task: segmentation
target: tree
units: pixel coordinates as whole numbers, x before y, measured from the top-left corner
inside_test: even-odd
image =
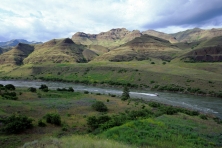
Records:
[[[123,90],[123,92],[121,98],[121,99],[125,101],[126,100],[130,98],[129,91],[128,87],[126,85]]]

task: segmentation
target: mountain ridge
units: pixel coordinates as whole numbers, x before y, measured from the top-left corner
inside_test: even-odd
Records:
[[[2,42],[0,42],[0,47],[5,48],[13,47],[19,44],[19,43],[32,44],[42,44],[42,42],[31,41],[31,42],[28,41],[24,39],[11,39],[13,40]]]
[[[175,58],[184,57],[180,60],[187,59],[196,59],[199,53],[203,58],[199,58],[193,61],[206,61],[202,51],[207,50],[207,56],[214,57],[209,59],[213,59],[213,61],[222,61],[217,58],[221,52],[216,52],[222,45],[222,36],[217,36],[222,33],[222,29],[210,29],[209,37],[205,38],[206,34],[204,34],[197,40],[189,40],[192,42],[185,41],[180,43],[180,40],[202,34],[202,32],[209,32],[209,30],[205,30],[197,28],[192,29],[181,32],[175,36],[179,36],[179,40],[176,40],[177,38],[167,34],[153,30],[149,30],[141,32],[137,30],[130,31],[124,28],[118,28],[116,29],[112,29],[106,32],[102,32],[98,34],[87,34],[82,32],[78,32],[73,35],[72,39],[68,38],[58,39],[53,39],[42,44],[30,44],[18,43],[18,45],[10,50],[0,49],[1,64],[5,64],[9,63],[18,65],[25,64],[61,63],[83,63],[93,61],[108,61],[115,62],[137,60],[146,60],[150,58],[157,58],[163,60],[169,61]],[[194,55],[192,51],[198,50],[197,55]],[[19,41],[17,40],[11,40],[14,43]],[[211,33],[214,32],[218,31],[220,33]],[[28,47],[32,48],[31,51]],[[210,54],[214,52],[214,55]]]

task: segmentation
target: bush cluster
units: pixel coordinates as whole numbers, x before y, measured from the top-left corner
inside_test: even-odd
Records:
[[[67,88],[69,89],[63,88],[57,88],[57,91],[61,91],[74,92],[74,89],[71,87]]]
[[[8,100],[16,100],[19,98],[17,97],[15,92],[5,92],[1,94],[2,98]]]
[[[182,108],[176,107],[165,105],[155,102],[149,102],[149,106],[154,107],[160,110],[158,110],[159,112],[155,115],[158,116],[162,114],[166,114],[171,115],[175,114],[179,112],[192,116],[198,116],[199,114],[199,112],[198,111],[190,110]]]
[[[5,86],[1,84],[0,85],[0,90],[15,90],[16,89],[14,85],[10,84],[5,85]]]
[[[32,121],[34,120],[30,118],[27,117],[27,116],[12,114],[14,115],[12,115],[8,117],[4,120],[3,121],[3,132],[12,134],[16,134],[21,132],[32,127],[33,127]]]
[[[97,129],[98,127],[101,130],[105,130],[109,128],[116,127],[114,126],[119,126],[129,121],[139,119],[137,118],[142,118],[153,117],[154,113],[151,111],[147,109],[142,109],[144,110],[132,111],[127,111],[124,113],[120,113],[119,115],[115,115],[111,116],[103,115],[98,117],[92,116],[87,118],[87,125],[93,130]]]
[[[172,84],[170,85],[160,86],[159,85],[158,90],[163,91],[165,90],[170,91],[177,92],[181,92],[185,90],[185,88],[177,85]]]

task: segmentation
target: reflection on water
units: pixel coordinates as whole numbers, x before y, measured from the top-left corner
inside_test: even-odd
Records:
[[[150,100],[172,105],[177,106],[179,106],[187,108],[196,110],[207,113],[214,114],[219,117],[222,118],[222,99],[220,98],[208,97],[200,96],[196,96],[184,94],[176,93],[163,92],[147,91],[135,90],[131,90],[129,95],[133,98],[138,98],[146,100]],[[17,87],[33,87],[37,88],[41,86],[41,84],[46,84],[50,89],[54,89],[68,87],[73,87],[75,91],[87,91],[95,93],[107,94],[113,94],[119,96],[121,96],[122,92],[122,90],[118,88],[109,88],[80,85],[71,83],[53,82],[49,82],[29,81],[0,81],[0,84],[6,85],[7,84],[12,84]]]

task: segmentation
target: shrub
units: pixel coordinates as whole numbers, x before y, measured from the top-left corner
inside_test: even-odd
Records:
[[[200,117],[201,119],[206,120],[207,120],[207,116],[203,114],[201,114]]]
[[[74,92],[74,89],[71,87],[69,87],[68,90],[70,92]]]
[[[213,119],[216,123],[221,124],[222,124],[222,120],[220,118],[216,117],[213,118]]]
[[[21,132],[32,127],[33,127],[32,121],[34,120],[30,118],[29,118],[26,116],[13,114],[13,115],[10,116],[3,121],[4,126],[3,129],[4,132],[12,134],[16,134]]]
[[[5,89],[10,90],[15,90],[15,86],[11,84],[7,84],[6,86],[5,84]]]
[[[89,91],[84,91],[84,94],[89,94]]]
[[[32,87],[28,88],[28,90],[32,92],[36,92],[36,88]]]
[[[106,105],[102,102],[100,101],[96,101],[93,105],[92,103],[92,108],[97,111],[102,112],[106,112],[108,109]]]
[[[46,123],[42,121],[42,119],[41,119],[39,120],[38,121],[38,126],[41,127],[45,127],[46,125]]]
[[[151,62],[151,64],[155,64],[155,62]]]
[[[45,92],[48,92],[48,86],[44,84],[42,84],[39,89]]]
[[[63,122],[62,125],[62,131],[68,131],[69,125],[67,123]]]
[[[151,84],[155,83],[155,81],[151,80],[150,83]]]
[[[150,101],[149,106],[156,108],[161,106],[161,104],[156,102],[151,102]]]
[[[49,123],[60,126],[61,124],[61,118],[59,114],[55,113],[49,113],[45,115],[46,121],[48,123]]]

